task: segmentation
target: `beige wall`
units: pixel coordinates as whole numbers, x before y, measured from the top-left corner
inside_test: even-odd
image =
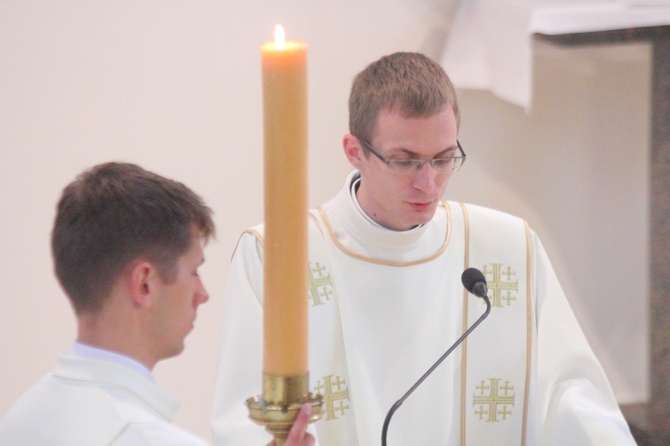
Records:
[[[67,349],[74,336],[74,318],[52,274],[48,244],[55,203],[62,187],[86,166],[109,160],[131,161],[191,185],[215,210],[220,237],[206,249],[207,263],[201,271],[212,298],[200,312],[195,332],[188,336],[186,354],[157,366],[157,380],[184,400],[176,422],[209,440],[209,412],[213,393],[222,292],[228,263],[239,232],[262,219],[262,138],[259,46],[271,38],[274,25],[282,22],[289,38],[309,43],[310,205],[318,205],[338,190],[349,168],[341,150],[341,138],[347,129],[346,101],[351,78],[366,64],[384,54],[400,50],[419,50],[439,59],[449,23],[449,8],[440,0],[341,0],[330,2],[276,0],[146,1],[2,0],[0,4],[0,279],[3,286],[0,316],[0,417],[17,397],[52,366],[56,352]],[[647,167],[649,140],[649,51],[645,46],[572,50],[543,47],[537,48],[535,102],[530,113],[505,103],[484,92],[462,91],[463,119],[460,138],[470,157],[447,191],[447,197],[495,207],[524,216],[539,233],[552,258],[566,292],[622,403],[646,398]]]

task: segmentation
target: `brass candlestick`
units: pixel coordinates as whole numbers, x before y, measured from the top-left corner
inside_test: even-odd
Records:
[[[313,396],[309,390],[309,372],[303,375],[294,377],[263,375],[263,393],[257,399],[253,397],[248,398],[246,402],[251,419],[258,424],[264,425],[266,429],[275,439],[277,446],[283,446],[293,423],[301,406],[306,403],[310,403],[311,407],[310,422],[314,422],[321,417],[323,403],[321,394]]]

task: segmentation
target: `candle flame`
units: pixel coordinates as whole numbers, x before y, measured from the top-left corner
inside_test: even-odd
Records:
[[[277,24],[275,28],[274,37],[275,35],[275,42],[277,49],[282,50],[286,49],[285,48],[285,33],[283,27],[279,24]]]

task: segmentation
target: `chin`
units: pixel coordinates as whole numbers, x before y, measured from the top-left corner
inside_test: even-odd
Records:
[[[185,350],[185,346],[183,342],[180,345],[174,346],[172,350],[169,352],[169,356],[167,357],[175,357],[180,355]]]
[[[433,218],[435,214],[435,209],[432,209],[413,215],[411,219],[409,220],[411,224],[409,226],[410,228],[419,225],[425,224],[430,222]]]

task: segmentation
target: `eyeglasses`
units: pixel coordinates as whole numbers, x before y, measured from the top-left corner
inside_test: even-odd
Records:
[[[439,176],[452,171],[458,171],[466,160],[466,156],[459,142],[457,140],[457,146],[460,152],[461,156],[452,156],[443,158],[421,159],[388,159],[384,157],[374,149],[364,138],[357,137],[366,147],[369,151],[386,164],[392,173],[406,175],[412,175],[421,170],[427,162]]]

